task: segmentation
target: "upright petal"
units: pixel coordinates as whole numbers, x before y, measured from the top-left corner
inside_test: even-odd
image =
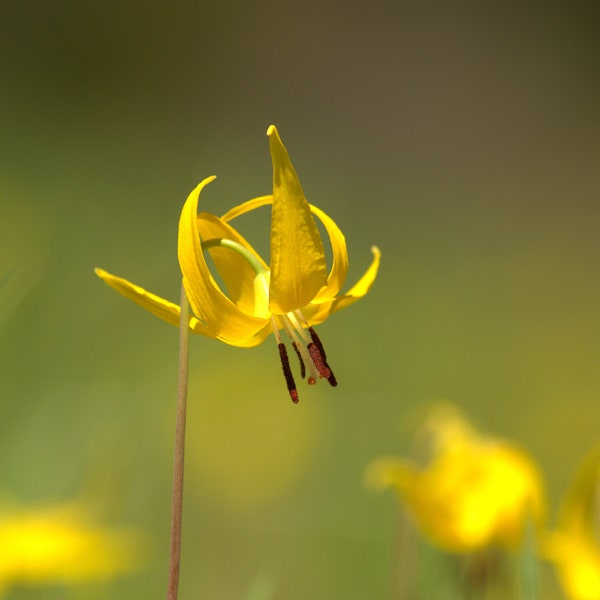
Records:
[[[273,199],[270,248],[271,256],[270,310],[276,314],[283,314],[307,305],[327,283],[327,272],[324,248],[319,232],[304,194],[298,177],[275,127],[271,125],[268,130],[273,167]]]
[[[230,300],[220,289],[209,270],[201,245],[197,211],[200,192],[204,186],[212,181],[215,177],[209,177],[201,182],[190,194],[182,210],[179,225],[178,250],[179,262],[183,275],[185,289],[194,314],[203,321],[212,336],[233,345],[237,345],[258,333],[268,323],[268,319],[256,317],[243,311]]]
[[[348,268],[348,255],[344,235],[332,218],[316,206],[309,204],[310,210],[322,223],[329,237],[332,249],[333,261],[327,280],[327,285],[321,289],[313,300],[314,303],[326,302],[337,295],[345,282]],[[273,196],[269,195],[252,199],[232,208],[220,218],[226,222],[256,209],[273,203]]]

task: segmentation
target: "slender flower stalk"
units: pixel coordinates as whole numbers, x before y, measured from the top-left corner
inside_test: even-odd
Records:
[[[178,587],[180,568],[182,523],[184,471],[185,439],[188,378],[189,353],[188,348],[188,319],[189,307],[185,290],[182,284],[180,306],[181,310],[180,319],[178,394],[176,416],[175,441],[173,476],[171,535],[168,590],[167,600],[176,600],[178,592]]]

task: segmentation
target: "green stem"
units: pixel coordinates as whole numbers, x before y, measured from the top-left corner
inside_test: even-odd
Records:
[[[188,342],[189,320],[189,308],[187,298],[183,284],[181,290],[180,313],[179,369],[178,386],[178,397],[177,401],[173,480],[171,531],[171,538],[167,600],[177,600],[180,566],[182,522],[185,435],[188,375]]]
[[[537,600],[539,596],[538,585],[538,567],[536,553],[536,546],[535,525],[530,516],[526,523],[522,542],[519,554],[519,565],[521,584],[522,600]]]
[[[186,414],[188,379],[188,361],[189,306],[184,287],[182,282],[180,308],[179,376],[178,381],[178,397],[177,401],[172,500],[171,535],[168,588],[167,593],[167,600],[177,600],[181,552],[182,520],[184,469],[185,439]],[[256,273],[261,274],[267,271],[258,258],[247,248],[232,240],[221,238],[215,238],[201,243],[203,250],[218,247],[228,248],[236,252],[246,259]]]
[[[222,247],[230,249],[236,252],[246,259],[256,274],[260,274],[265,273],[268,269],[264,267],[256,255],[252,253],[249,249],[235,241],[224,238],[216,238],[204,241],[201,244],[202,249],[205,250],[216,247]]]

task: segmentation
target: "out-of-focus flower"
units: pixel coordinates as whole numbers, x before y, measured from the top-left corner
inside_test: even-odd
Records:
[[[77,502],[44,507],[30,508],[15,508],[0,512],[0,595],[15,584],[38,586],[57,584],[69,585],[91,581],[106,581],[131,571],[138,566],[140,557],[139,538],[133,531],[124,529],[110,529],[93,522]]]
[[[600,448],[596,448],[584,461],[563,503],[559,517],[557,530],[549,534],[542,545],[544,555],[555,564],[558,576],[566,595],[572,600],[600,600],[600,539],[598,530],[600,515]]]
[[[288,389],[293,400],[297,403],[298,397],[285,346],[281,340],[280,331],[284,330],[289,336],[300,361],[302,378],[308,370],[308,383],[314,383],[320,378],[325,378],[334,386],[336,381],[329,365],[322,344],[312,328],[335,312],[350,305],[368,292],[376,277],[381,254],[376,247],[372,247],[373,261],[359,281],[345,293],[339,293],[346,279],[348,260],[345,238],[333,220],[318,208],[308,203],[293,165],[275,127],[270,125],[268,132],[273,168],[273,194],[246,201],[219,217],[205,212],[197,213],[200,192],[214,177],[203,180],[189,196],[183,208],[179,223],[178,254],[185,290],[194,314],[188,324],[193,332],[239,347],[252,347],[258,345],[273,331],[277,342]],[[178,305],[157,296],[126,280],[96,268],[96,273],[110,286],[160,318],[178,326],[180,310]],[[272,205],[270,243],[270,266],[266,263],[248,242],[229,223],[232,219],[266,205]],[[330,239],[333,261],[328,273],[324,247],[314,216],[320,220]],[[228,294],[224,293],[212,275],[205,258],[205,250],[209,253]]]
[[[513,547],[519,543],[529,519],[539,523],[543,512],[543,501],[541,480],[535,465],[523,451],[508,442],[479,434],[454,407],[446,405],[435,409],[427,420],[421,433],[428,443],[428,459],[422,466],[411,460],[384,458],[375,461],[367,468],[367,481],[373,486],[381,488],[393,487],[420,530],[430,541],[444,550],[461,553],[474,551],[494,545]]]

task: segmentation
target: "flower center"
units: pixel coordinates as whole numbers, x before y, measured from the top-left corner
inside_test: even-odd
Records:
[[[270,274],[249,250],[240,244],[231,240],[222,238],[216,238],[202,242],[202,250],[218,246],[227,248],[236,252],[246,259],[256,274],[254,281],[254,314],[263,318],[270,317],[277,344],[288,391],[293,402],[298,404],[299,398],[292,372],[286,347],[281,338],[280,330],[285,330],[289,337],[300,364],[301,377],[307,379],[308,384],[313,385],[320,378],[324,378],[333,386],[337,386],[337,381],[327,361],[325,351],[319,338],[302,313],[299,309],[280,315],[269,313],[269,296]]]
[[[311,385],[315,384],[319,378],[325,378],[333,386],[337,386],[337,381],[326,359],[325,351],[319,338],[314,330],[307,321],[301,311],[297,310],[281,315],[271,314],[271,321],[278,348],[285,380],[291,398],[294,403],[298,403],[299,398],[286,347],[281,338],[280,330],[285,330],[291,342],[300,364],[301,379],[305,379],[308,370],[307,382]],[[255,306],[260,304],[268,307],[270,274],[268,271],[257,274],[254,284],[256,297],[262,296],[263,302],[255,301]]]
[[[333,386],[337,386],[337,381],[327,361],[325,351],[319,337],[305,319],[299,309],[284,315],[272,315],[273,328],[279,351],[284,375],[289,393],[293,402],[297,403],[299,399],[295,382],[292,373],[285,345],[282,341],[279,330],[284,328],[292,341],[292,345],[300,363],[301,377],[306,379],[309,384],[314,385],[318,378],[324,378]]]

